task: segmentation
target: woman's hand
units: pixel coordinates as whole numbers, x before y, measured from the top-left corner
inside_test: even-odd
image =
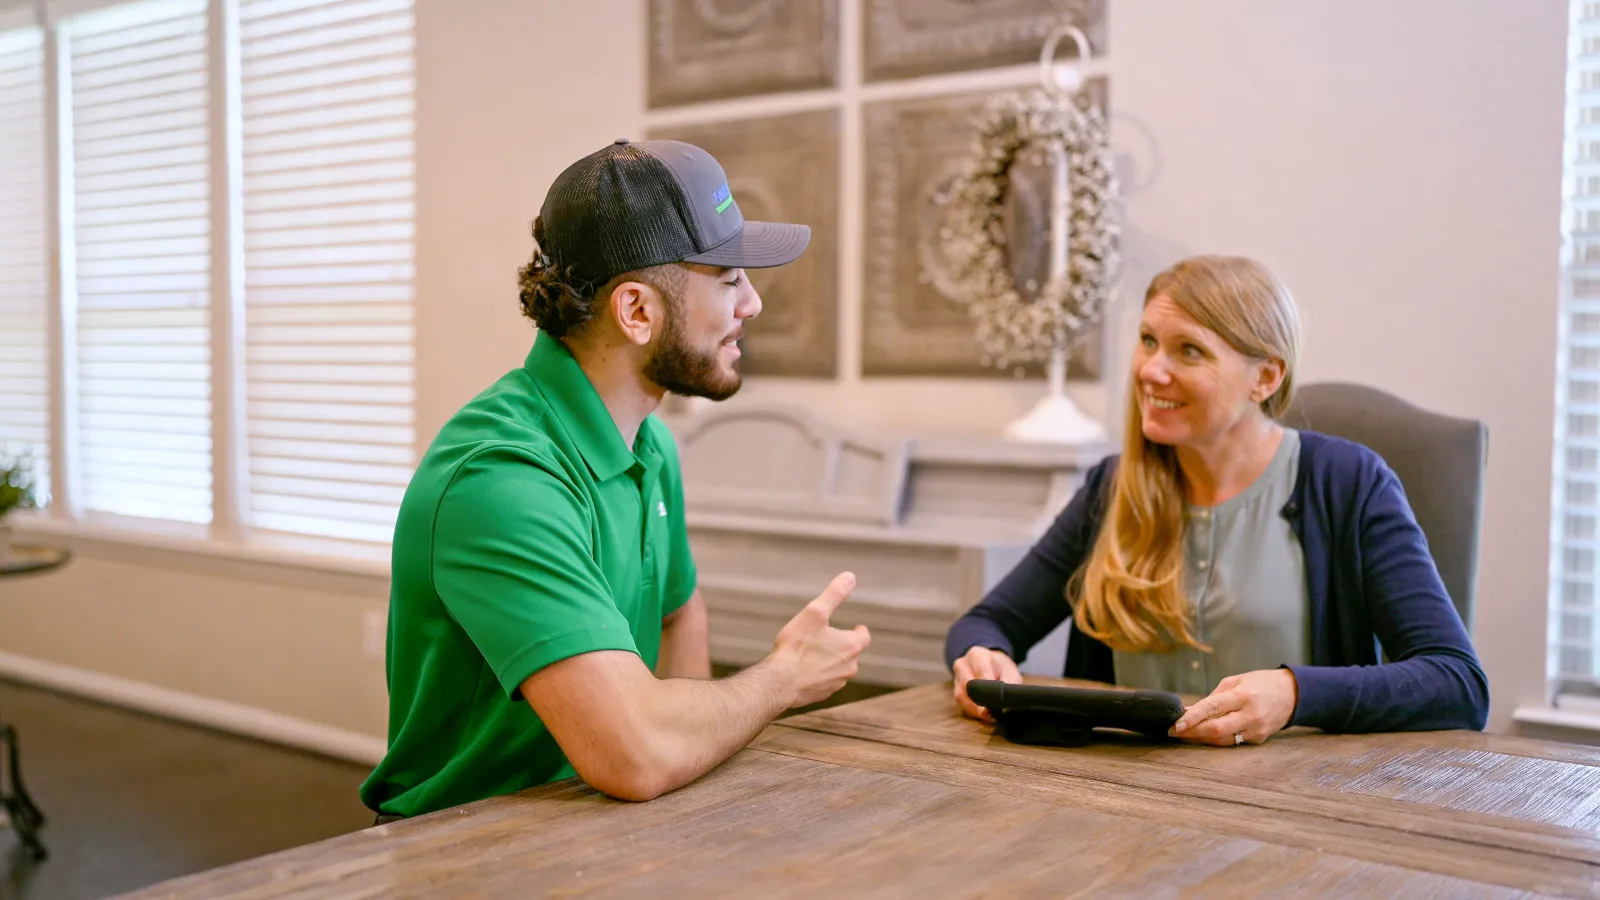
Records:
[[[1234,736],[1241,735],[1244,743],[1260,744],[1285,727],[1293,716],[1297,703],[1297,682],[1291,670],[1284,668],[1249,672],[1223,679],[1210,695],[1189,708],[1168,734],[1191,742],[1227,746],[1242,742]]]
[[[982,647],[973,647],[962,657],[956,660],[953,666],[955,700],[964,714],[985,721],[992,721],[992,717],[986,709],[975,704],[966,693],[966,683],[974,679],[999,681],[1018,684],[1023,683],[1023,678],[1015,662],[1004,653]]]

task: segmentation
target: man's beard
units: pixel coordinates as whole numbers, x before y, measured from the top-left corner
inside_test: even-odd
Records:
[[[658,386],[677,395],[702,397],[715,401],[725,400],[737,393],[743,383],[738,360],[734,361],[732,375],[723,372],[718,359],[721,343],[707,351],[694,347],[689,341],[683,326],[684,318],[681,299],[668,297],[668,313],[661,341],[654,347],[645,364],[643,374]]]

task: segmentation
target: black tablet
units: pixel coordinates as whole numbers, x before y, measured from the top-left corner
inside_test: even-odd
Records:
[[[972,680],[967,683],[967,693],[974,703],[985,708],[993,715],[1005,738],[1015,743],[1069,746],[1088,742],[1094,728],[1114,728],[1138,733],[1153,738],[1164,738],[1186,709],[1178,694],[1160,691],[1104,689],[1003,683],[995,680]]]

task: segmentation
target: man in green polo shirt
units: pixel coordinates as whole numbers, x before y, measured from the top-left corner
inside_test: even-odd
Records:
[[[652,414],[667,391],[724,400],[740,388],[738,338],[762,306],[743,269],[783,265],[800,256],[810,239],[807,226],[744,221],[719,164],[696,146],[675,142],[617,142],[573,164],[555,180],[534,224],[535,256],[521,272],[521,305],[540,330],[526,361],[461,409],[438,434],[407,489],[394,535],[388,647],[389,752],[361,788],[361,797],[380,819],[416,815],[573,776],[618,799],[646,800],[687,783],[729,757],[785,709],[824,700],[855,674],[868,631],[833,629],[827,619],[855,586],[844,572],[782,630],[765,660],[726,679],[710,680],[706,616],[686,535],[681,478],[673,437]]]

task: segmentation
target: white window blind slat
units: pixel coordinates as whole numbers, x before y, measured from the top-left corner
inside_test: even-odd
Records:
[[[281,498],[328,499],[391,507],[397,507],[403,497],[404,485],[384,485],[344,479],[333,481],[317,478],[293,478],[259,474],[255,480],[265,494]],[[390,521],[385,516],[376,521]]]
[[[44,75],[44,33],[35,26],[0,31],[0,461],[25,456],[40,502],[47,502],[50,489],[49,438],[50,433],[48,259],[44,185],[46,178]]]
[[[124,146],[98,157],[85,152],[77,158],[77,175],[90,187],[101,189],[128,186],[117,182],[115,175],[130,173],[142,179],[133,186],[187,181],[193,177],[192,168],[206,164],[206,137],[201,130],[196,129],[185,133],[158,135],[166,146],[148,150],[127,145],[133,141],[122,142]],[[89,181],[93,176],[106,180],[105,184]]]
[[[253,515],[255,526],[264,530],[373,543],[387,543],[393,538],[393,522],[377,523],[355,521],[345,517],[285,514],[258,509]]]
[[[387,53],[377,57],[370,53],[338,63],[301,67],[284,71],[274,75],[257,75],[246,95],[246,99],[256,99],[272,96],[290,95],[306,91],[323,89],[360,82],[380,81],[397,75],[406,76],[411,72],[411,57],[409,53]]]
[[[127,133],[147,132],[154,126],[146,120],[155,116],[177,116],[184,113],[194,114],[195,108],[182,93],[172,92],[131,99],[122,103],[86,105],[74,111],[74,126],[81,124],[85,133],[98,134],[97,128]]]
[[[197,35],[182,40],[129,48],[94,55],[75,76],[73,83],[77,89],[108,89],[99,97],[103,101],[130,93],[141,96],[167,92],[173,86],[204,80],[204,35]],[[132,80],[122,76],[130,65],[138,65],[141,69],[139,78]],[[124,94],[113,93],[108,90],[117,85],[123,86]]]
[[[103,50],[86,57],[83,66],[82,77],[89,78],[97,76],[104,70],[130,63],[174,57],[183,58],[192,53],[204,53],[206,45],[206,34],[195,32],[115,49]]]
[[[178,290],[204,291],[209,283],[207,257],[179,256],[138,257],[114,254],[126,252],[126,248],[118,247],[92,248],[96,251],[89,259],[80,261],[79,272],[81,286],[94,279],[102,279],[136,291],[148,288],[155,291]],[[126,276],[149,276],[138,278],[131,278]]]
[[[180,109],[161,113],[112,117],[105,117],[97,124],[80,117],[74,123],[75,145],[83,147],[88,155],[98,155],[107,151],[98,143],[124,137],[137,138],[141,135],[161,135],[181,129],[190,128],[204,129],[206,121],[206,111],[189,108]]]
[[[298,29],[266,34],[263,26],[270,23],[270,18],[244,22],[245,33],[250,36],[256,51],[251,62],[253,76],[268,72],[280,72],[320,64],[343,47],[347,55],[357,48],[364,48],[360,56],[377,55],[384,52],[386,43],[397,35],[411,33],[412,12],[406,9],[394,14],[378,14],[360,17],[326,25],[314,30]]]
[[[207,238],[209,227],[203,222],[199,222],[189,215],[171,219],[158,219],[135,224],[106,223],[86,226],[80,221],[76,229],[77,235],[87,243],[93,245],[127,243],[135,243],[146,240],[182,238]]]
[[[414,268],[408,264],[385,264],[383,260],[376,260],[370,265],[316,265],[310,261],[302,267],[272,267],[262,266],[247,270],[246,287],[287,287],[298,288],[326,286],[325,291],[331,291],[335,286],[354,285],[409,285],[414,278]],[[186,283],[180,278],[173,278],[159,283],[178,289],[177,285]]]
[[[394,183],[411,180],[415,168],[409,160],[362,160],[343,164],[328,164],[315,169],[251,173],[256,185],[256,193],[247,211],[382,201],[388,199],[409,199],[409,195],[396,193]]]
[[[138,447],[125,447],[106,450],[97,446],[89,446],[82,449],[82,456],[86,464],[101,466],[102,471],[114,474],[119,467],[129,467],[139,469],[150,469],[163,475],[168,472],[179,471],[189,473],[206,483],[210,481],[208,452],[204,452]]]
[[[135,235],[145,233],[142,229],[182,229],[182,233],[195,233],[209,234],[209,221],[204,217],[208,204],[203,200],[145,204],[132,208],[111,207],[97,210],[78,210],[75,226],[77,238],[86,242],[113,241],[128,234]],[[127,229],[124,235],[98,234],[91,232],[95,227],[121,227]]]
[[[414,283],[414,34],[412,0],[240,0],[245,300],[245,391],[250,520],[255,528],[359,541],[388,542],[414,459],[413,287]]]
[[[204,253],[210,243],[205,235],[193,235],[185,237],[151,237],[146,229],[130,229],[122,235],[103,236],[101,240],[89,244],[93,254],[87,258],[91,261],[107,261],[146,258],[155,254],[189,257]]]
[[[1571,0],[1570,17],[1567,122],[1562,224],[1564,255],[1561,326],[1562,342],[1558,359],[1557,484],[1553,529],[1558,538],[1554,551],[1552,654],[1558,675],[1557,693],[1600,694],[1600,616],[1596,615],[1596,586],[1600,579],[1600,451],[1600,4],[1590,0]]]
[[[407,175],[406,169],[395,173],[396,177],[387,182],[325,187],[309,190],[255,193],[244,198],[247,230],[251,219],[264,214],[273,214],[284,219],[292,217],[308,217],[313,221],[331,222],[368,219],[373,216],[375,209],[396,206],[403,208],[408,216],[413,214],[414,202],[410,190],[394,182]],[[323,176],[331,184],[337,184],[336,175]]]
[[[342,40],[317,50],[297,49],[283,56],[273,56],[263,52],[242,70],[244,77],[253,79],[343,63],[358,59],[413,54],[416,40],[410,32],[409,16],[402,15],[363,23],[359,28],[345,30]]]
[[[83,114],[106,109],[119,114],[126,112],[128,105],[141,101],[183,103],[197,92],[206,89],[206,76],[202,54],[201,67],[187,66],[180,74],[158,76],[153,73],[141,72],[138,76],[117,78],[128,69],[145,66],[150,64],[132,63],[105,70],[103,78],[85,79],[83,85],[74,79],[75,105]]]
[[[102,464],[101,472],[108,478],[114,480],[148,480],[166,487],[188,491],[204,491],[210,488],[210,478],[205,471],[184,466],[176,467],[161,466],[159,458],[151,461],[113,461]]]
[[[115,274],[80,276],[77,281],[80,300],[87,297],[92,303],[100,297],[123,298],[114,302],[125,303],[130,298],[146,297],[149,310],[168,306],[199,307],[207,306],[210,279],[207,271],[201,269],[136,276]],[[106,308],[111,308],[109,301]]]
[[[88,71],[96,70],[95,55],[110,50],[134,48],[185,35],[206,34],[205,0],[136,0],[68,18],[64,24],[69,28],[78,54],[88,60]]]
[[[302,461],[329,462],[347,462],[370,466],[375,480],[380,473],[405,468],[408,479],[412,452],[410,448],[372,443],[340,443],[328,441],[291,440],[265,437],[252,437],[248,444],[253,467],[258,459],[277,459],[291,466]]]
[[[152,132],[130,134],[116,139],[104,141],[78,141],[78,159],[81,165],[109,158],[114,159],[127,154],[157,151],[161,154],[202,143],[208,139],[203,126],[195,125],[175,128],[166,128]],[[167,157],[157,154],[154,158],[159,161]]]
[[[70,92],[73,234],[76,267],[72,275],[77,305],[77,421],[80,444],[82,499],[86,510],[205,524],[212,519],[211,348],[209,330],[211,232],[206,21],[205,0],[141,0],[77,16],[62,23],[70,74],[62,88]]]
[[[311,0],[307,2],[282,2],[278,0],[252,0],[248,10],[241,8],[242,33],[248,38],[260,40],[274,35],[295,32],[321,31],[339,23],[396,13],[411,16],[412,0]]]
[[[249,400],[254,403],[309,401],[315,400],[333,404],[366,404],[404,406],[408,401],[411,391],[404,385],[342,384],[334,387],[321,383],[309,383],[281,380],[252,384],[248,391]]]
[[[316,247],[345,243],[391,241],[411,243],[415,235],[415,227],[411,222],[372,221],[354,225],[330,223],[320,227],[308,222],[309,227],[277,226],[257,219],[257,226],[245,237],[246,250],[261,251],[285,247]]]
[[[250,103],[255,115],[268,116],[323,107],[330,107],[345,104],[356,104],[362,101],[404,98],[413,96],[413,89],[409,83],[404,83],[399,79],[383,79],[324,87],[314,92],[296,92],[250,98]]]
[[[343,126],[335,122],[303,125],[296,129],[276,132],[259,132],[253,139],[262,152],[304,150],[347,143],[352,148],[364,148],[375,138],[393,138],[399,140],[387,157],[399,159],[410,159],[410,140],[412,132],[412,123],[409,115],[370,116]],[[284,168],[299,167],[298,163],[279,157],[280,166]]]
[[[101,458],[116,460],[112,452],[123,446],[150,451],[160,451],[175,454],[209,454],[211,449],[210,439],[203,435],[187,435],[147,429],[122,429],[100,428],[90,437],[81,440],[82,447],[107,451]],[[118,481],[114,487],[121,492],[137,491],[142,485]],[[94,479],[90,479],[89,491],[103,489],[110,491],[112,486],[95,485]],[[97,467],[91,462],[85,462],[85,470],[92,472]],[[192,455],[184,459],[194,459]]]
[[[86,191],[78,194],[78,209],[85,213],[113,210],[129,215],[129,221],[141,221],[141,210],[153,205],[185,203],[205,203],[209,198],[209,189],[204,181],[184,183],[171,183],[141,188],[114,190]],[[202,216],[199,221],[210,223]]]
[[[91,393],[97,397],[119,402],[142,398],[152,399],[173,398],[204,400],[209,391],[187,381],[166,381],[135,378],[110,379],[106,378],[84,378],[84,382],[90,382],[85,389],[85,393]]]

